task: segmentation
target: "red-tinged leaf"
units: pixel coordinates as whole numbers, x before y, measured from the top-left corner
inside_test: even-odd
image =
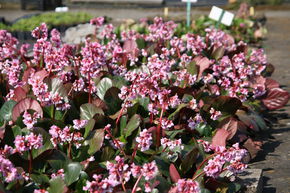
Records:
[[[252,159],[254,159],[259,151],[261,150],[261,145],[260,143],[258,144],[250,138],[248,138],[248,139],[243,145],[248,151],[249,152]]]
[[[137,55],[138,50],[138,46],[135,40],[127,40],[124,42],[123,49],[126,50],[127,53],[132,55],[133,57]]]
[[[176,183],[177,183],[177,181],[181,178],[175,166],[173,165],[175,164],[170,164],[169,171],[170,172],[170,176],[173,182]]]
[[[198,56],[194,58],[194,60],[199,69],[198,77],[199,79],[202,75],[202,74],[204,71],[205,70],[209,67],[211,63],[209,59],[206,57]]]
[[[15,121],[16,121],[19,116],[25,111],[29,109],[33,110],[39,113],[42,118],[43,116],[43,111],[39,103],[35,100],[31,98],[25,98],[18,102],[14,107],[12,111],[12,120]]]
[[[174,187],[172,187],[169,191],[168,193],[178,193],[178,187],[176,186]]]
[[[201,109],[204,105],[204,102],[201,98],[199,101],[199,106]]]
[[[265,88],[266,79],[262,76],[255,76],[251,78],[250,81],[250,87],[254,88],[258,87],[262,87]]]
[[[280,88],[272,88],[268,90],[267,94],[265,99],[262,99],[263,104],[270,110],[275,110],[281,108],[287,104],[289,100],[289,93],[286,91]]]
[[[215,84],[216,85],[209,85],[210,92],[213,94],[215,94],[220,93],[220,90],[219,86]]]
[[[238,116],[239,120],[240,120],[249,128],[257,132],[259,131],[259,126],[258,126],[253,118],[254,117],[249,116],[245,111],[239,110],[238,110],[236,114]]]
[[[228,131],[228,135],[227,140],[232,139],[233,137],[236,133],[238,129],[238,120],[232,117],[230,117],[225,119],[221,122],[220,123],[218,127],[227,131]]]
[[[18,102],[23,99],[26,98],[26,92],[22,87],[18,87],[14,89],[14,93],[13,100],[16,100],[14,101]]]
[[[40,77],[41,80],[44,80],[49,74],[45,69],[41,69],[43,70],[38,71],[33,75],[36,76]]]
[[[267,89],[275,88],[279,88],[280,86],[280,84],[275,80],[270,78],[266,78],[266,80],[265,85]]]
[[[214,147],[219,146],[226,146],[226,141],[230,135],[231,133],[228,131],[224,129],[218,129],[214,136],[213,136],[212,140],[212,144]]]
[[[23,74],[22,79],[24,82],[27,82],[32,73],[36,70],[31,67],[30,67],[26,69]]]

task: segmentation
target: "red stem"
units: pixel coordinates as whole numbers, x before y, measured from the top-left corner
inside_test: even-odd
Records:
[[[161,137],[162,129],[161,124],[164,111],[164,109],[162,108],[159,120],[159,123],[156,130],[156,146],[159,147],[160,147],[161,141]]]
[[[142,177],[142,175],[140,175],[137,180],[133,188],[132,193],[135,193],[137,189],[138,185],[138,184],[140,181]]]

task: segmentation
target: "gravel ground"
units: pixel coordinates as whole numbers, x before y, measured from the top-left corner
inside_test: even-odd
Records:
[[[262,134],[265,140],[263,147],[264,152],[260,153],[255,161],[251,166],[253,168],[258,168],[263,169],[264,191],[266,193],[290,193],[290,118],[289,114],[290,110],[290,102],[286,107],[278,111],[271,113],[274,117],[278,119],[276,124],[274,124],[274,128],[265,133]],[[266,14],[267,18],[268,38],[265,43],[265,47],[269,62],[275,65],[275,71],[273,75],[274,79],[280,82],[284,89],[290,92],[290,19],[290,11],[286,12],[276,12]]]

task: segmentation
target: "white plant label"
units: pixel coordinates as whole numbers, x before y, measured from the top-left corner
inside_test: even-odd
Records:
[[[209,15],[209,19],[210,18],[216,21],[219,21],[223,24],[229,26],[231,25],[234,17],[234,14],[230,12],[226,11],[225,11],[222,9],[218,7],[214,6],[213,6]]]
[[[188,1],[192,3],[196,3],[198,1],[196,0],[180,0],[183,2],[188,2]]]

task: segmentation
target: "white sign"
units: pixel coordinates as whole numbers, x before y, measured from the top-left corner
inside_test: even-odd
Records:
[[[226,11],[225,11],[222,9],[218,7],[214,6],[213,6],[209,15],[209,19],[210,18],[214,20],[219,21],[223,24],[229,26],[230,26],[233,20],[234,16],[234,14],[230,12]]]
[[[55,10],[55,12],[67,12],[69,10],[68,7],[56,7]]]
[[[188,1],[192,3],[196,3],[198,1],[196,0],[180,0],[183,2],[188,2]]]

